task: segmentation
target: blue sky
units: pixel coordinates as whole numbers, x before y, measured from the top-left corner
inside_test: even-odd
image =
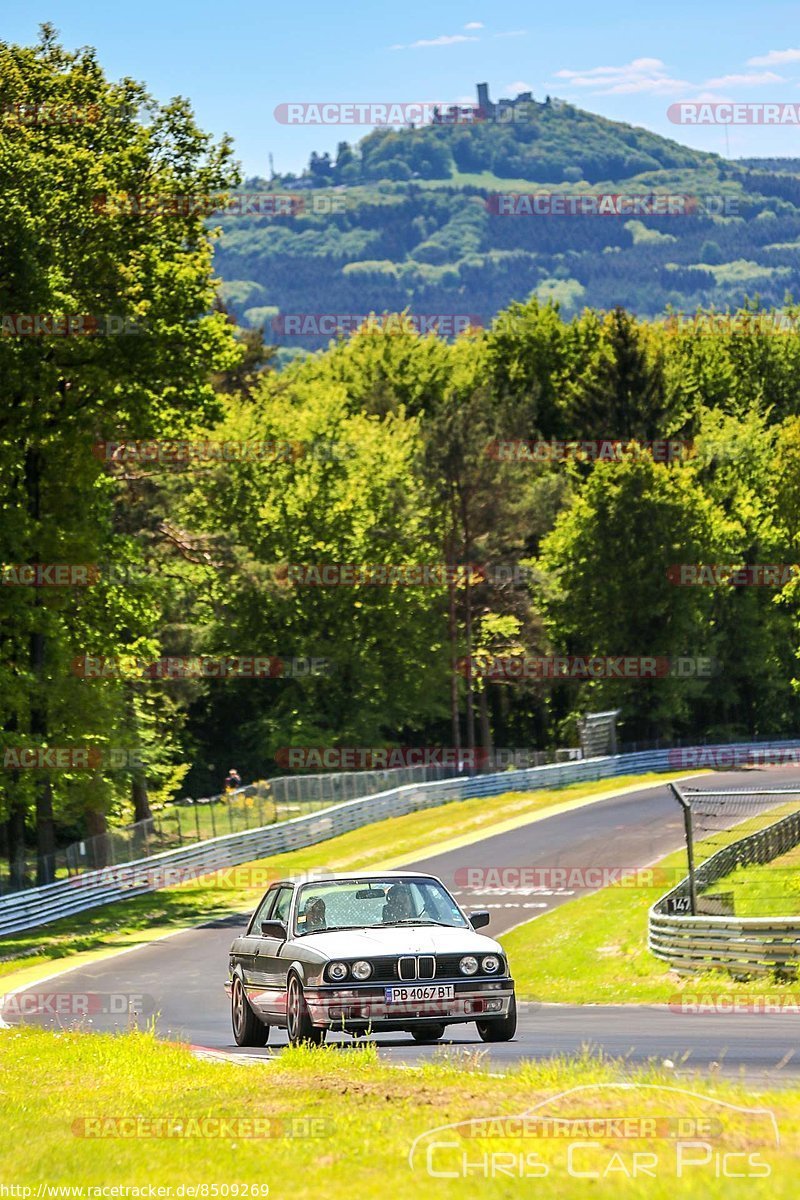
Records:
[[[320,127],[280,125],[272,115],[276,105],[293,101],[383,102],[454,101],[474,98],[474,83],[486,79],[494,99],[529,87],[539,100],[549,91],[611,118],[640,125],[693,146],[732,155],[800,155],[800,130],[790,127],[691,128],[670,124],[665,112],[672,102],[702,98],[800,103],[800,3],[754,3],[750,0],[678,0],[658,5],[622,0],[603,5],[585,0],[545,5],[513,0],[494,6],[473,0],[391,3],[294,0],[290,3],[212,3],[201,0],[136,0],[136,4],[100,3],[95,0],[5,0],[0,17],[0,40],[31,43],[42,20],[55,23],[66,46],[94,45],[109,76],[130,75],[144,81],[160,100],[179,94],[190,97],[203,129],[232,135],[247,175],[267,175],[270,151],[278,171],[300,170],[313,150],[334,151],[339,140],[355,141],[368,130],[356,126]]]

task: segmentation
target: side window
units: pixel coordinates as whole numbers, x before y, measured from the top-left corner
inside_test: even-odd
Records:
[[[274,888],[267,893],[257,911],[250,927],[250,932],[257,937],[260,933],[261,925],[265,920],[269,919],[276,897],[278,893],[278,889]]]
[[[288,918],[292,899],[293,889],[289,887],[284,887],[279,890],[278,897],[271,915],[272,920],[282,921],[284,924],[288,924]]]

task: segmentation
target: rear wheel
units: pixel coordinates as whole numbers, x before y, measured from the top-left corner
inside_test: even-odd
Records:
[[[294,1046],[304,1044],[320,1045],[325,1041],[326,1029],[313,1026],[304,996],[302,985],[297,975],[292,975],[289,980],[287,1000],[287,1033],[290,1044]]]
[[[440,1040],[445,1031],[445,1025],[442,1023],[431,1023],[425,1026],[420,1026],[411,1030],[412,1038],[419,1043],[431,1043]]]
[[[266,1045],[269,1037],[269,1027],[259,1020],[253,1011],[247,999],[241,979],[237,975],[233,981],[231,1007],[234,1038],[238,1046],[260,1047]]]
[[[508,1014],[504,1017],[475,1022],[479,1035],[484,1042],[499,1042],[511,1040],[515,1035],[517,1023],[516,998],[512,996]]]

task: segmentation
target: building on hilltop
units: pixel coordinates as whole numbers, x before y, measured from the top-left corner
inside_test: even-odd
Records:
[[[521,92],[514,99],[503,98],[495,102],[490,99],[488,83],[477,83],[477,105],[466,104],[462,105],[450,105],[434,111],[433,124],[444,124],[469,123],[477,121],[486,121],[501,122],[514,120],[520,111],[524,113],[535,103],[532,92]]]

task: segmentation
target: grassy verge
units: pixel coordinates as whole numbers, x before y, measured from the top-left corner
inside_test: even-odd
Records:
[[[539,1198],[586,1196],[588,1171],[592,1196],[667,1198],[795,1197],[800,1166],[800,1087],[750,1089],[712,1076],[681,1080],[656,1065],[638,1070],[585,1053],[576,1059],[529,1062],[501,1077],[489,1075],[477,1058],[434,1058],[420,1070],[400,1071],[378,1061],[374,1047],[288,1051],[270,1063],[247,1066],[197,1060],[184,1046],[160,1043],[148,1034],[102,1035],[71,1033],[54,1035],[28,1028],[0,1033],[0,1081],[4,1134],[0,1156],[0,1181],[35,1188],[37,1184],[163,1186],[177,1196],[193,1185],[209,1185],[206,1196],[245,1196],[232,1188],[259,1185],[249,1196],[299,1199],[324,1195],[333,1200],[430,1196],[462,1200],[465,1194],[505,1198],[536,1194]],[[528,1122],[523,1134],[509,1119],[536,1106],[538,1117],[608,1121],[588,1139],[578,1125],[568,1137],[541,1136],[548,1127]],[[441,1126],[492,1118],[492,1126],[441,1130]],[[619,1118],[638,1121],[633,1136],[619,1137]],[[634,1154],[646,1171],[633,1180]]]
[[[506,821],[525,818],[562,803],[598,796],[623,788],[675,778],[679,775],[648,775],[583,783],[566,788],[528,793],[508,793],[488,800],[480,798],[447,804],[367,826],[315,846],[278,855],[177,886],[94,909],[30,931],[0,939],[0,981],[11,987],[10,977],[24,968],[27,976],[68,955],[107,952],[141,944],[169,932],[252,908],[273,877],[315,869],[351,870],[369,867],[387,868],[392,863],[424,854],[447,838],[479,835]]]
[[[787,916],[800,914],[800,845],[790,851],[766,864],[741,867],[715,883],[708,891],[733,893],[735,914],[741,916]]]
[[[667,856],[657,864],[652,887],[609,886],[591,895],[580,897],[500,937],[510,957],[520,996],[552,1003],[666,1003],[680,991],[731,994],[753,993],[754,984],[736,981],[725,972],[712,972],[688,977],[680,976],[647,950],[647,920],[650,906],[687,872],[684,851]],[[758,822],[748,822],[747,832],[776,820],[784,810],[792,811],[794,803],[763,814]],[[742,829],[734,829],[725,834],[715,833],[711,848],[715,849],[744,835]],[[785,992],[792,985],[760,979],[756,987],[759,992]],[[698,861],[702,861],[704,843],[697,844]],[[713,885],[712,892],[723,889],[722,881]],[[731,890],[726,880],[723,890]]]

